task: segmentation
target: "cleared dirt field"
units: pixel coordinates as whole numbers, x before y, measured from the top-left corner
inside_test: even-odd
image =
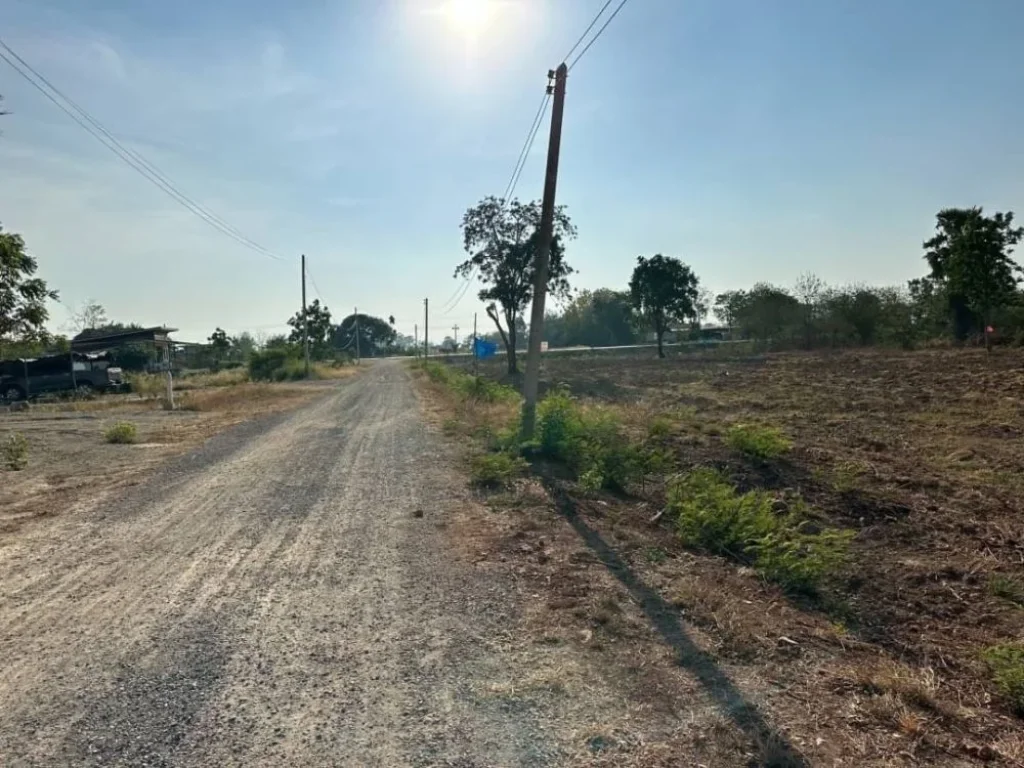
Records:
[[[812,598],[788,596],[737,562],[685,549],[666,518],[651,522],[666,500],[660,484],[626,495],[586,491],[542,466],[516,490],[490,499],[515,515],[509,529],[496,534],[509,557],[540,536],[550,555],[526,568],[551,598],[537,626],[582,626],[629,651],[618,658],[652,658],[649,686],[637,685],[637,696],[654,707],[682,700],[656,647],[674,646],[678,666],[702,679],[683,636],[708,655],[725,678],[706,681],[708,690],[733,689],[764,718],[757,727],[739,725],[746,741],[732,760],[764,735],[783,737],[811,765],[1024,765],[1024,725],[995,684],[982,656],[984,649],[1024,638],[1024,580],[1024,353],[1015,350],[890,352],[869,351],[734,356],[724,352],[678,355],[664,361],[632,355],[549,356],[544,360],[543,389],[562,385],[584,400],[611,404],[638,435],[657,416],[673,422],[672,447],[678,471],[710,466],[721,470],[742,490],[759,488],[807,500],[820,524],[855,532],[849,563],[831,588]],[[750,460],[726,444],[728,427],[742,422],[778,427],[794,441],[791,452],[769,461]],[[482,369],[490,377],[504,379],[499,362]]]
[[[325,393],[332,386],[329,381],[298,384],[236,384],[231,386],[197,387],[192,382],[176,397],[180,410],[164,411],[158,398],[118,395],[105,396],[90,400],[33,405],[29,411],[15,412],[0,409],[0,445],[16,433],[27,438],[27,467],[15,472],[0,465],[0,533],[10,533],[31,520],[74,512],[82,499],[91,503],[137,483],[143,474],[170,457],[190,449],[216,433],[234,425],[267,414],[295,407]],[[103,432],[112,424],[125,421],[135,424],[139,435],[136,444],[107,444]]]

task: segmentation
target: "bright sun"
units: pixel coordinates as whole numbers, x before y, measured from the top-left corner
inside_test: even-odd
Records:
[[[494,15],[494,0],[446,0],[439,10],[449,24],[457,31],[464,36],[471,39],[479,37],[485,30]]]

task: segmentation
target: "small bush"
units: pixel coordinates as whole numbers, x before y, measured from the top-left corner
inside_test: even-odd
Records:
[[[104,434],[104,438],[106,442],[114,444],[129,444],[137,442],[137,428],[135,424],[131,422],[118,422],[108,427]]]
[[[1024,644],[1016,644],[1006,644],[990,647],[983,652],[982,657],[989,668],[996,686],[1018,716],[1024,716]]]
[[[551,393],[540,402],[537,409],[537,438],[540,453],[564,462],[574,470],[585,488],[595,490],[599,488],[625,489],[629,483],[642,478],[650,459],[643,446],[631,443],[623,430],[621,422],[615,414],[603,408],[584,408],[563,389]]]
[[[3,445],[3,453],[4,463],[7,468],[12,471],[18,471],[26,468],[28,464],[28,442],[24,435],[20,433],[11,433]]]
[[[471,464],[471,478],[474,485],[481,487],[499,487],[508,485],[514,479],[524,473],[529,465],[520,457],[505,452],[499,453],[484,454],[473,457]]]
[[[806,509],[799,500],[792,501],[788,512],[779,515],[774,509],[774,497],[760,490],[741,494],[716,470],[700,469],[676,479],[668,488],[668,508],[676,515],[678,532],[686,543],[754,565],[764,576],[788,589],[796,591],[812,591],[843,565],[852,533],[830,530],[813,533],[807,532]]]
[[[781,431],[775,428],[755,425],[741,424],[729,429],[726,436],[726,441],[728,445],[746,455],[763,460],[773,459],[789,451],[793,444]]]
[[[305,365],[297,350],[286,347],[273,347],[260,352],[254,352],[250,358],[248,371],[250,379],[254,381],[283,381],[300,380],[305,378]]]
[[[1024,606],[1024,584],[1013,578],[1001,575],[994,575],[989,582],[989,590],[995,596],[1007,600],[1020,606]]]

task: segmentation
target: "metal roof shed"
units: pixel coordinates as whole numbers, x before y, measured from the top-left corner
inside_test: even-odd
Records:
[[[100,351],[128,344],[141,343],[152,343],[158,348],[166,349],[175,342],[169,338],[169,334],[174,333],[178,329],[162,327],[143,328],[92,335],[80,339],[81,333],[70,341],[71,350],[80,352]]]

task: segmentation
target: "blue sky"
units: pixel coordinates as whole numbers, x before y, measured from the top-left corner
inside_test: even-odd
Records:
[[[263,246],[294,260],[283,264],[246,250],[190,214],[117,159],[0,62],[0,91],[11,114],[0,124],[0,223],[24,235],[44,274],[70,306],[95,297],[115,319],[178,326],[184,339],[201,339],[217,327],[277,331],[298,306],[299,254],[306,253],[320,293],[338,318],[353,309],[396,317],[404,333],[421,320],[424,295],[432,301],[431,335],[440,339],[456,321],[466,333],[479,306],[473,291],[447,316],[439,309],[458,287],[452,269],[463,257],[458,225],[466,206],[504,189],[546,79],[603,0],[494,0],[482,30],[468,31],[437,10],[446,0],[178,0],[1,0],[0,35],[20,55],[195,199]],[[808,270],[831,282],[899,283],[924,272],[921,248],[939,207],[976,204],[1024,213],[1024,45],[1024,2],[1004,0],[632,0],[569,77],[559,194],[581,231],[568,253],[579,287],[625,287],[637,254],[680,256],[714,292],[767,280],[787,285]],[[522,197],[541,196],[544,140],[532,152],[517,192]],[[54,327],[66,321],[66,309],[54,306]]]

